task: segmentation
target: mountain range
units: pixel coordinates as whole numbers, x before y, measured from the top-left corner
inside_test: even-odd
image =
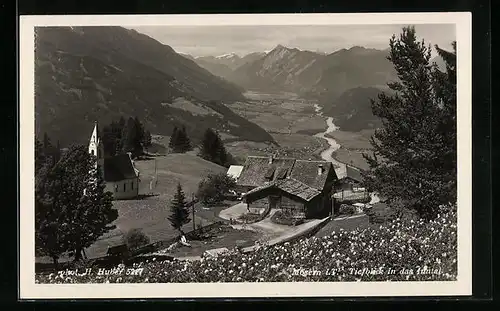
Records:
[[[315,98],[325,102],[337,97],[351,88],[384,86],[389,82],[397,79],[394,68],[387,58],[389,50],[377,50],[356,46],[349,49],[343,49],[329,54],[307,51],[286,47],[278,44],[274,49],[266,53],[254,53],[241,57],[231,53],[223,56],[216,57],[212,56],[192,58],[197,64],[213,73],[246,89],[272,92],[279,91],[287,91],[297,93],[302,96]]]
[[[176,53],[172,48],[136,31],[118,27],[37,27],[35,33],[35,122],[37,135],[45,132],[63,144],[74,142],[86,143],[95,120],[105,124],[122,116],[138,116],[147,126],[151,133],[169,135],[175,125],[185,125],[194,140],[201,138],[205,128],[211,127],[245,140],[262,141],[273,141],[272,137],[262,128],[232,112],[222,103],[245,99],[241,92],[245,89],[214,75],[191,60]]]
[[[197,63],[201,67],[206,69],[216,76],[222,77],[226,79],[229,79],[232,72],[237,68],[243,65],[257,60],[266,54],[263,52],[255,52],[241,57],[234,53],[230,53],[218,56],[209,56],[195,57],[188,55],[184,55],[188,58],[191,59]]]
[[[239,57],[231,53],[222,56],[197,58],[193,60],[211,72],[239,85],[248,90],[252,90],[268,92],[279,92],[286,91],[296,93],[305,98],[317,99],[325,115],[334,117],[336,123],[342,130],[353,131],[377,127],[381,122],[371,113],[371,99],[376,99],[381,92],[390,92],[387,86],[388,82],[398,81],[398,77],[392,63],[388,59],[390,49],[380,50],[356,46],[346,49],[342,49],[329,54],[307,51],[277,45],[274,49],[266,53],[253,53],[244,57]],[[436,63],[441,70],[445,70],[444,62],[439,55],[430,60]],[[249,60],[243,63],[238,61],[244,59]],[[211,65],[204,64],[207,60]]]

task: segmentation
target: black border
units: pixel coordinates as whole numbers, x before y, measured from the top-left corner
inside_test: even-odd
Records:
[[[54,1],[25,0],[19,2],[17,15],[76,14],[184,14],[233,13],[338,13],[371,12],[407,12],[468,11],[472,12],[473,36],[473,71],[472,75],[473,87],[473,224],[473,297],[419,297],[397,298],[392,297],[366,298],[372,301],[402,301],[445,300],[449,301],[462,300],[490,300],[492,295],[492,227],[491,218],[492,214],[491,193],[491,110],[491,45],[490,2],[466,0],[450,1],[435,1],[421,0],[416,3],[403,1],[345,1],[341,3],[327,4],[315,1],[296,0],[278,4],[267,3],[265,5],[248,2],[225,2],[223,6],[213,1],[204,1],[194,4],[183,1],[131,1],[127,2],[58,0]],[[351,305],[357,299],[345,298],[285,298],[271,300],[276,301],[304,301],[333,300],[345,305]],[[19,261],[15,258],[14,264],[2,265],[17,281],[17,270],[10,268]],[[5,298],[8,293],[18,294],[18,281],[16,289],[12,291],[1,290],[0,298]],[[203,302],[207,307],[220,299],[195,299]],[[240,298],[246,301],[270,301],[270,299],[256,299]],[[42,300],[26,303],[41,307]],[[77,300],[84,302],[92,302],[97,300]],[[106,301],[124,301],[119,299],[111,299]],[[11,114],[7,113],[8,118],[12,121]],[[99,300],[100,304],[105,304],[104,300]],[[193,298],[181,301],[193,301]],[[163,299],[152,299],[157,302]],[[16,134],[18,129],[18,124],[16,124]],[[130,298],[126,301],[136,301]],[[17,245],[13,248],[17,251]],[[19,146],[17,140],[17,151]],[[69,300],[58,300],[62,302]]]

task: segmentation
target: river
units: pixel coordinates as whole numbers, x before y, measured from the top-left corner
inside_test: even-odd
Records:
[[[325,150],[321,153],[321,158],[325,160],[333,163],[338,178],[343,178],[346,174],[346,165],[343,163],[338,161],[332,156],[333,152],[334,152],[340,148],[340,144],[337,143],[335,139],[327,136],[327,134],[331,133],[339,128],[333,123],[333,118],[329,116],[326,120],[327,128],[324,132],[316,134],[315,136],[326,140],[329,144],[329,148]],[[318,115],[323,116],[322,107],[317,104],[314,104],[315,111]]]
[[[326,140],[330,146],[328,149],[324,150],[321,154],[322,159],[333,163],[338,178],[342,178],[346,176],[346,164],[338,161],[332,156],[333,152],[334,152],[340,148],[340,144],[337,143],[336,140],[325,135],[339,129],[333,122],[333,118],[329,116],[326,120],[327,128],[324,132],[317,134],[314,136],[322,138]],[[374,204],[379,202],[380,200],[379,196],[375,193],[370,193],[371,200],[368,204]],[[317,104],[314,104],[315,111],[319,116],[323,116],[322,107]]]

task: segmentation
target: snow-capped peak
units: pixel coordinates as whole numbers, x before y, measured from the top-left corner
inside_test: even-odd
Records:
[[[236,53],[232,52],[230,53],[225,54],[217,56],[215,57],[218,59],[224,59],[237,58],[239,57]]]

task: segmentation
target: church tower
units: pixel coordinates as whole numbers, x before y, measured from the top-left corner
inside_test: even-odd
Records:
[[[95,125],[90,140],[88,150],[89,154],[90,154],[97,157],[96,167],[96,169],[98,164],[101,170],[101,173],[104,173],[104,151],[102,142],[99,136],[98,127],[97,121],[95,121]]]

